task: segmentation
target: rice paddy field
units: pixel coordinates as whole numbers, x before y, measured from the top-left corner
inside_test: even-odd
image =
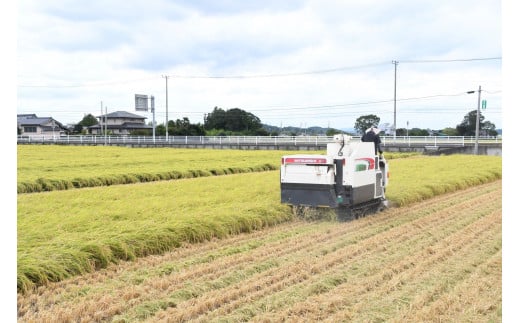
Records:
[[[253,151],[264,157],[244,156],[262,164],[272,164],[275,169],[259,169],[214,176],[182,177],[129,184],[62,189],[18,194],[17,211],[18,322],[279,322],[323,321],[336,322],[500,322],[502,317],[502,173],[500,157],[463,155],[430,157],[412,155],[390,156],[391,177],[387,195],[392,207],[375,215],[349,222],[338,222],[333,220],[306,221],[294,217],[289,207],[280,203],[278,162],[285,152],[273,151],[267,152]],[[81,178],[95,177],[94,160],[76,151],[68,157],[70,166],[54,167],[49,177],[31,175],[33,179],[70,180],[69,168],[86,169]],[[18,158],[24,156],[23,168],[18,170],[18,181],[31,182],[31,177],[20,174],[32,169],[30,158],[45,159],[34,151],[27,153],[19,145]],[[217,164],[227,159],[222,168],[247,167],[232,163],[231,151],[203,151]],[[156,169],[150,168],[151,173],[179,171],[185,165],[180,158]],[[100,167],[110,177],[111,158],[106,158]],[[191,170],[203,169],[192,162]],[[160,156],[152,160],[161,165]],[[130,163],[129,172],[136,173]]]
[[[21,145],[17,147],[18,160],[18,193],[25,193],[122,184],[127,184],[184,178],[188,178],[268,170],[273,170],[277,168],[279,160],[275,159],[273,152],[265,151],[230,150],[223,154],[215,154],[210,150],[194,149],[147,148],[66,146]]]

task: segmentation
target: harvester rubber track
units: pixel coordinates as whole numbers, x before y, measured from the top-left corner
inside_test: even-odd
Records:
[[[383,210],[387,207],[384,200],[380,199],[376,199],[368,202],[362,203],[353,207],[339,207],[335,209],[333,208],[321,207],[301,206],[292,206],[293,214],[298,217],[305,220],[330,220],[334,218],[341,222],[351,221]]]
[[[381,199],[377,199],[371,201],[365,202],[357,205],[353,207],[340,207],[336,209],[337,219],[341,222],[349,221],[367,216],[368,215],[376,213],[386,208],[385,202]]]

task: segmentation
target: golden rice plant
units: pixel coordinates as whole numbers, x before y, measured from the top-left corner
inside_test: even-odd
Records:
[[[261,150],[239,150],[156,148],[139,148],[100,146],[23,145],[17,145],[17,193],[27,193],[89,187],[114,185],[198,177],[274,170],[279,169],[280,159],[283,154],[294,154],[295,151]],[[325,151],[307,151],[308,154],[323,154]],[[388,154],[387,158],[392,158],[392,154]]]
[[[22,290],[51,281],[58,281],[68,277],[106,267],[110,263],[163,252],[179,246],[185,242],[193,243],[243,232],[247,232],[288,220],[292,217],[286,206],[280,204],[277,176],[273,172],[269,172],[157,182],[39,193],[18,195],[17,207],[18,217],[18,288]]]
[[[92,271],[122,260],[131,260],[151,254],[159,254],[186,243],[199,242],[242,232],[248,232],[293,219],[290,207],[280,204],[279,171],[269,171],[226,176],[189,178],[173,181],[163,181],[57,191],[17,195],[18,289],[23,291],[39,285]],[[390,164],[391,177],[386,196],[392,204],[402,206],[440,194],[491,181],[501,178],[501,157],[455,155],[435,157],[416,157],[392,160]],[[137,178],[137,175],[129,173],[128,178]]]
[[[87,146],[31,145],[18,145],[17,150],[17,193],[24,193],[60,190],[67,189],[154,181],[240,173],[244,172],[274,170],[279,168],[279,151],[225,150],[193,149],[159,148],[99,147]]]

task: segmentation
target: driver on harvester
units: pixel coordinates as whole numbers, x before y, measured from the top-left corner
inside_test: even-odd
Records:
[[[383,152],[381,148],[381,138],[380,140],[379,134],[380,130],[376,127],[372,126],[366,130],[361,139],[362,142],[372,142],[374,143],[375,153],[377,156],[377,153],[382,154]]]

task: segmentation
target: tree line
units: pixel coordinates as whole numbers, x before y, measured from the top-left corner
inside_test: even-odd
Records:
[[[348,133],[339,129],[313,127],[307,128],[288,127],[284,128],[262,124],[261,119],[251,113],[238,108],[234,108],[226,110],[216,107],[209,113],[205,114],[203,123],[191,123],[188,117],[168,121],[168,135],[176,136],[217,136],[240,135],[258,136],[301,135],[320,135],[325,134],[329,136],[339,133]],[[448,127],[440,130],[433,131],[429,129],[411,128],[413,129],[400,128],[396,129],[396,136],[424,136],[435,135],[458,136],[475,136],[477,109],[465,115],[461,123],[452,128]],[[380,127],[380,118],[373,114],[357,117],[354,127],[356,133],[350,133],[352,135],[360,135],[368,128],[372,126]],[[498,133],[494,124],[486,120],[481,112],[479,122],[479,135],[496,136]],[[93,115],[88,114],[74,127],[73,133],[84,133],[89,126],[97,125],[99,121]],[[158,124],[155,130],[157,136],[166,136],[166,128],[165,124]],[[131,135],[151,135],[152,130],[137,130]],[[382,129],[381,135],[389,135],[388,130]]]
[[[476,132],[477,118],[477,110],[473,110],[465,115],[461,123],[455,126],[455,128],[448,127],[440,130],[434,130],[415,128],[410,129],[402,128],[396,128],[396,136],[423,136],[434,135],[457,136],[475,136]],[[354,127],[359,134],[362,134],[364,131],[372,126],[379,127],[380,118],[377,115],[371,114],[370,115],[360,116],[356,121]],[[492,136],[496,136],[498,133],[494,124],[489,121],[485,121],[484,115],[480,112],[479,119],[479,135]],[[382,130],[381,135],[387,134],[385,130]]]

